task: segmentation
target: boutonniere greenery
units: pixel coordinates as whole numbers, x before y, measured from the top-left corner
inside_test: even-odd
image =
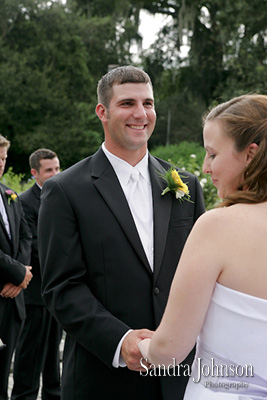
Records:
[[[169,192],[172,192],[179,201],[186,200],[191,202],[190,197],[189,189],[186,183],[183,182],[181,178],[186,178],[185,176],[179,175],[178,171],[174,168],[176,167],[172,167],[167,171],[165,171],[165,174],[159,174],[166,182],[167,183],[167,187],[163,190],[161,194],[162,196]]]
[[[6,195],[8,199],[8,203],[10,206],[11,201],[16,201],[17,199],[17,194],[11,190],[9,189],[5,191]]]

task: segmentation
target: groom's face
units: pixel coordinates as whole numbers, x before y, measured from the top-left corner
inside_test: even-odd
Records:
[[[156,120],[156,115],[154,105],[153,90],[149,83],[125,83],[125,84],[113,86],[113,94],[111,98],[110,104],[108,109],[105,108],[105,114],[103,122],[105,133],[105,142],[107,149],[114,150],[115,149],[118,156],[121,148],[122,152],[126,150],[135,151],[142,148],[147,149],[147,142],[151,135],[154,129]]]

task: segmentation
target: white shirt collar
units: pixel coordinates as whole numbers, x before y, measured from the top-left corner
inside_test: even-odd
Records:
[[[131,174],[134,169],[137,169],[139,172],[141,174],[148,184],[150,184],[150,178],[148,166],[148,152],[147,150],[145,155],[140,162],[133,167],[128,163],[120,158],[109,152],[106,148],[104,143],[102,143],[102,148],[105,154],[110,162],[116,173],[120,181],[123,185],[127,185],[130,178]]]

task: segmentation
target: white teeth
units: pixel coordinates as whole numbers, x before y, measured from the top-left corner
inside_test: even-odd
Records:
[[[144,124],[143,126],[129,125],[130,128],[140,130],[144,129],[145,128]]]

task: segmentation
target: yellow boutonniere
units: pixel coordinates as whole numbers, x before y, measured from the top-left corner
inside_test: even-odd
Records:
[[[190,198],[189,189],[187,185],[187,184],[182,181],[181,177],[185,178],[184,176],[180,176],[177,170],[173,167],[172,167],[164,174],[160,174],[160,175],[167,183],[167,187],[162,191],[161,196],[165,195],[169,191],[174,193],[176,198],[180,200],[184,200],[191,201]]]
[[[10,205],[11,200],[14,201],[18,200],[17,199],[17,194],[11,190],[9,189],[4,192],[6,193],[8,200],[8,204]]]

